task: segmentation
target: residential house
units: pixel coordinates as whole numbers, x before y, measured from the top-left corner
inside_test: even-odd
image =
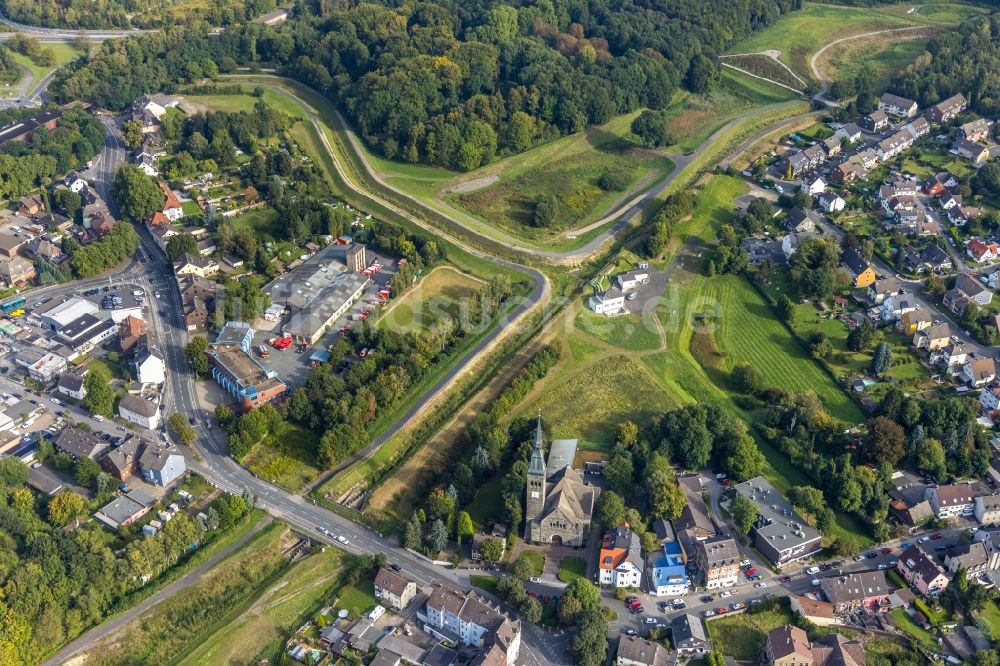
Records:
[[[859,163],[847,161],[849,162],[843,162],[833,167],[830,172],[829,177],[833,180],[842,183],[848,183],[857,181],[867,174],[867,170]]]
[[[972,485],[968,483],[954,483],[927,488],[926,494],[927,498],[930,503],[935,515],[938,519],[944,519],[956,516],[972,516],[974,509],[974,499],[978,494]]]
[[[30,195],[22,198],[19,203],[18,210],[18,214],[25,217],[29,217],[35,215],[44,211],[45,207],[43,198],[39,195]]]
[[[94,433],[84,431],[71,426],[63,430],[56,439],[54,445],[57,450],[69,455],[75,460],[86,458],[96,459],[108,448],[107,444]]]
[[[934,558],[929,555],[919,546],[913,546],[905,550],[897,562],[897,570],[907,583],[911,584],[922,596],[935,596],[947,588],[949,581],[942,568],[935,562]]]
[[[25,247],[26,251],[31,255],[39,259],[44,259],[57,264],[62,262],[65,258],[60,248],[56,244],[44,237],[37,237],[28,241]]]
[[[86,390],[84,386],[84,378],[80,375],[74,372],[67,372],[61,375],[56,387],[56,390],[60,393],[76,400],[83,400],[86,395]]]
[[[20,256],[7,259],[0,257],[0,280],[10,285],[18,287],[22,287],[35,278],[37,274],[34,264],[26,259]]]
[[[864,644],[857,640],[849,640],[838,634],[830,634],[813,643],[812,648],[813,660],[816,666],[865,666],[866,660],[866,654]]]
[[[716,535],[717,531],[716,526],[703,498],[703,491],[701,479],[698,474],[684,474],[677,477],[678,484],[685,497],[685,504],[680,517],[672,521],[673,529],[684,550],[689,553],[693,552],[696,543],[710,538]]]
[[[119,481],[126,482],[137,470],[139,457],[145,446],[145,442],[138,437],[131,436],[127,438],[122,444],[109,450],[100,459],[101,468]]]
[[[933,197],[938,197],[948,193],[949,189],[958,186],[958,181],[951,173],[944,171],[931,176],[924,184],[923,190],[926,195]]]
[[[961,158],[977,165],[981,164],[987,161],[989,157],[989,150],[984,146],[978,143],[961,138],[957,138],[954,143],[953,148],[954,152]]]
[[[130,355],[135,349],[138,344],[146,338],[147,334],[147,328],[144,320],[132,315],[128,315],[119,325],[118,332],[118,345],[119,349],[122,354]]]
[[[979,401],[981,409],[984,413],[989,414],[1000,409],[1000,386],[988,385],[982,389],[979,397]]]
[[[944,347],[929,354],[929,361],[930,365],[943,367],[950,374],[954,375],[958,374],[966,363],[968,356],[964,346],[960,343],[953,342]]]
[[[688,578],[684,560],[684,554],[679,542],[671,538],[662,542],[662,554],[655,562],[652,568],[649,583],[650,594],[657,596],[668,596],[673,597],[686,595],[689,589],[690,582]],[[669,528],[669,523],[662,521],[665,526]],[[671,527],[670,532],[674,534]]]
[[[816,595],[802,596],[791,594],[789,596],[790,607],[793,612],[819,626],[830,626],[838,621],[834,618],[833,606],[829,602],[811,598]]]
[[[159,172],[157,164],[156,156],[145,150],[139,150],[132,154],[131,163],[138,167],[148,176],[153,177],[157,176]]]
[[[852,143],[855,143],[861,139],[862,135],[862,129],[856,123],[849,123],[835,131],[834,136]]]
[[[998,258],[1000,251],[995,243],[988,243],[972,237],[966,244],[967,253],[970,258],[977,262],[991,262]]]
[[[150,400],[132,393],[125,393],[121,398],[118,405],[119,415],[127,421],[134,423],[149,430],[157,430],[160,425],[160,413],[158,400]]]
[[[627,313],[628,311],[625,306],[626,296],[617,285],[612,285],[609,289],[598,293],[588,299],[588,307],[596,313],[608,316],[613,316]]]
[[[759,265],[765,261],[769,260],[777,264],[783,264],[786,260],[786,256],[782,250],[782,243],[779,241],[750,236],[741,240],[740,245],[743,250],[747,252],[749,265]]]
[[[816,212],[809,210],[804,210],[798,207],[794,207],[784,219],[783,223],[785,228],[790,232],[814,232],[818,219]]]
[[[939,271],[950,270],[953,265],[948,253],[941,248],[938,244],[932,242],[925,247],[921,254],[921,258],[924,264],[932,271]]]
[[[912,311],[902,314],[896,324],[896,330],[903,335],[910,336],[914,335],[917,331],[925,329],[933,324],[934,316],[930,309],[922,307],[918,307]]]
[[[828,157],[835,157],[841,153],[842,145],[841,138],[835,134],[823,140],[820,143]]]
[[[945,552],[944,568],[953,575],[963,568],[970,577],[988,569],[990,561],[990,556],[986,544],[981,541],[971,541],[960,540]]]
[[[868,291],[868,296],[871,301],[876,304],[882,303],[886,297],[893,296],[901,293],[901,286],[899,281],[892,277],[888,277],[877,280],[870,285]]]
[[[497,647],[504,652],[498,664],[516,664],[521,642],[521,620],[512,619],[489,601],[473,592],[458,589],[443,581],[438,580],[431,583],[432,591],[423,609],[423,613],[418,611],[417,618],[423,621],[425,630],[439,639],[487,650]]]
[[[963,94],[959,93],[955,95],[927,108],[925,112],[925,117],[931,122],[940,124],[946,122],[959,115],[966,107],[967,102]]]
[[[1000,524],[1000,495],[977,496],[974,501],[974,514],[979,523],[985,525],[993,525]]]
[[[217,248],[215,240],[211,238],[207,238],[197,242],[196,247],[200,256],[205,257],[209,257],[216,252]]]
[[[672,619],[670,626],[674,648],[678,653],[688,655],[697,655],[706,654],[711,651],[711,644],[708,638],[706,629],[700,617],[687,613],[683,613]]]
[[[914,484],[889,491],[889,512],[903,524],[914,527],[933,517],[934,511],[926,497],[926,487],[921,484]]]
[[[150,443],[145,448],[140,455],[139,464],[144,480],[148,483],[158,486],[168,486],[187,471],[184,457],[180,449],[173,445],[161,445]]]
[[[914,140],[921,138],[929,134],[930,130],[930,125],[926,119],[922,117],[918,117],[913,120],[902,128],[906,132],[910,133]]]
[[[991,123],[987,119],[980,118],[975,120],[967,122],[961,125],[956,132],[956,136],[961,139],[971,142],[978,142],[985,141],[989,136],[991,127]]]
[[[17,352],[14,363],[25,368],[31,378],[43,384],[48,384],[53,381],[67,369],[66,359],[63,355],[51,352],[47,352],[31,347]]]
[[[165,364],[158,350],[150,346],[143,341],[137,344],[133,359],[133,364],[138,382],[145,384],[162,384],[165,380]]]
[[[218,263],[209,258],[184,253],[175,261],[173,265],[175,276],[181,276],[192,275],[203,278],[209,277],[218,273],[219,269]]]
[[[893,322],[901,318],[901,316],[917,309],[917,302],[914,297],[901,294],[887,296],[878,308],[880,319],[885,322]]]
[[[880,98],[878,104],[878,109],[888,114],[893,116],[909,118],[916,116],[919,108],[915,101],[889,93],[885,93]]]
[[[417,587],[415,583],[404,576],[389,569],[380,568],[374,580],[374,594],[382,605],[398,611],[406,608],[416,595]]]
[[[842,613],[864,609],[875,611],[887,606],[890,588],[882,571],[868,571],[866,572],[856,572],[822,579],[821,587],[826,597],[833,605],[835,613]]]
[[[950,222],[957,226],[964,226],[967,222],[978,218],[980,214],[980,209],[970,206],[955,206],[948,209],[946,214]]]
[[[83,189],[88,187],[87,183],[76,171],[70,171],[63,180],[63,184],[69,189],[75,193],[80,193]]]
[[[753,543],[756,548],[775,565],[780,567],[790,562],[808,557],[820,549],[821,538],[818,532],[802,518],[791,504],[762,477],[758,476],[735,486],[736,492],[758,505],[759,515],[752,528]]]
[[[605,535],[603,545],[599,555],[599,584],[617,587],[630,588],[638,588],[641,582],[644,565],[641,553],[641,544],[638,536],[630,527],[628,523],[623,523],[612,532]]]
[[[867,287],[874,283],[876,279],[876,275],[869,261],[865,260],[854,248],[848,248],[841,256],[841,263],[850,275],[855,287]]]
[[[127,494],[118,496],[94,514],[95,519],[116,531],[120,526],[133,524],[150,511],[156,501],[140,488],[131,489]]]
[[[190,331],[204,330],[207,326],[209,318],[214,310],[216,290],[217,286],[214,282],[192,275],[177,278],[178,287],[181,298],[181,307],[186,329]]]
[[[961,207],[964,198],[961,195],[952,193],[946,193],[939,198],[938,202],[942,210],[948,211],[953,208]]]
[[[765,663],[771,666],[814,666],[812,649],[805,631],[797,626],[786,625],[773,629],[768,632],[764,650]]]
[[[955,280],[955,288],[960,289],[971,300],[979,305],[986,306],[992,301],[992,291],[985,286],[982,282],[967,274],[959,274]]]
[[[618,644],[615,661],[616,666],[668,666],[671,662],[667,650],[658,642],[633,636],[621,636]]]
[[[831,213],[843,211],[846,205],[846,201],[839,195],[833,192],[827,191],[819,193],[816,197],[817,203],[821,209],[828,213]]]
[[[866,115],[861,118],[860,124],[862,128],[870,132],[879,132],[888,127],[890,123],[889,118],[885,111],[879,110]]]
[[[884,162],[889,160],[911,147],[913,143],[913,136],[908,132],[901,130],[894,133],[876,144],[875,151],[879,159]]]
[[[925,349],[929,351],[934,351],[946,347],[950,342],[951,334],[948,324],[943,323],[941,324],[935,324],[919,330],[914,334],[913,344],[916,349]]]
[[[649,282],[649,273],[645,270],[634,270],[616,275],[615,282],[620,290],[626,293],[632,291]]]
[[[740,555],[736,542],[730,537],[718,536],[694,543],[691,556],[697,569],[703,580],[704,587],[709,590],[724,587],[730,587],[738,582],[740,573],[739,563]]]
[[[921,273],[924,269],[923,263],[920,256],[920,252],[912,246],[905,245],[899,249],[899,260],[903,265],[905,272],[916,273]]]
[[[803,179],[801,182],[800,189],[812,195],[816,195],[825,191],[826,187],[826,182],[820,177],[816,176]]]
[[[990,357],[985,358],[978,358],[970,360],[962,367],[959,377],[974,387],[981,387],[993,381],[996,377],[996,369],[994,359]]]

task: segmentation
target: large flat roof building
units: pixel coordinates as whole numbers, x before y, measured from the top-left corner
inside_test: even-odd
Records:
[[[75,296],[54,304],[39,315],[43,326],[53,331],[60,332],[62,328],[88,314],[95,315],[100,311],[97,305],[83,298]]]
[[[753,502],[759,508],[759,516],[753,527],[754,544],[773,564],[780,566],[806,557],[820,549],[821,535],[797,513],[789,501],[776,490],[763,477],[759,476],[735,486],[736,491]]]
[[[214,345],[207,352],[212,370],[212,376],[223,388],[239,401],[243,410],[248,411],[274,400],[285,392],[286,386],[274,371],[263,367],[237,345]]]
[[[329,246],[319,252],[296,269],[277,278],[266,288],[272,302],[290,308],[291,317],[282,328],[284,334],[299,340],[315,344],[340,317],[359,299],[370,282],[369,276],[351,272],[345,264],[343,247]]]

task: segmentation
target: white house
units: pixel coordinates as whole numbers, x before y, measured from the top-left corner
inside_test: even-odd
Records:
[[[492,645],[503,653],[507,664],[518,663],[517,659],[521,642],[521,621],[511,618],[488,600],[471,591],[460,590],[443,581],[437,580],[431,583],[433,589],[422,610],[417,612],[417,618],[425,622],[424,629],[441,640],[458,641],[465,645],[480,648]]]
[[[826,183],[821,177],[813,177],[802,180],[800,188],[811,195],[816,195],[825,191],[826,187]]]
[[[588,307],[597,313],[609,316],[625,313],[625,296],[621,289],[615,285],[606,291],[595,295],[588,299]]]
[[[137,395],[126,393],[120,399],[118,408],[120,416],[128,421],[150,430],[157,430],[160,425],[160,413],[158,401],[149,400]]]
[[[926,492],[926,498],[929,502],[937,518],[942,519],[957,516],[973,516],[975,492],[970,484],[966,483],[944,485],[928,488]]]
[[[72,191],[79,194],[84,189],[88,187],[87,182],[74,171],[69,173],[64,180],[65,185]]]
[[[991,412],[1000,409],[1000,386],[987,386],[982,389],[979,398],[980,406],[984,412]]]
[[[840,196],[833,192],[825,191],[818,194],[816,198],[818,204],[821,209],[828,213],[843,211],[846,206],[846,201]]]
[[[76,400],[84,400],[86,393],[83,377],[73,372],[67,372],[62,375],[59,380],[57,386],[57,391],[60,393]]]
[[[643,563],[641,555],[641,545],[638,535],[630,529],[629,523],[623,523],[612,532],[606,535],[599,557],[599,584],[625,588],[636,588],[640,587],[642,577]]]
[[[986,496],[976,497],[974,503],[974,514],[976,518],[981,524],[992,525],[1000,523],[1000,495]]]
[[[967,382],[972,386],[977,387],[988,384],[996,378],[996,369],[994,360],[991,358],[976,358],[967,361],[959,374],[960,378]]]
[[[163,360],[156,351],[151,349],[147,344],[140,344],[135,352],[134,363],[137,379],[140,383],[147,384],[162,384],[165,380],[165,366]]]

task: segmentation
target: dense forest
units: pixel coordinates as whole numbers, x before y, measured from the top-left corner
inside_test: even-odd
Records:
[[[156,28],[165,26],[188,25],[204,22],[214,25],[228,25],[250,20],[275,8],[275,0],[212,0],[207,3],[163,0],[1,0],[0,5],[4,14],[13,20],[28,25],[58,28],[80,29],[141,28]]]
[[[968,98],[970,108],[982,114],[994,116],[1000,114],[1000,16],[993,15],[973,18],[967,21],[956,31],[945,32],[933,39],[924,53],[892,82],[891,89],[898,94],[915,99],[923,106],[935,103],[961,91]]]
[[[346,111],[363,136],[386,156],[468,170],[492,161],[496,156],[523,151],[535,144],[641,107],[664,108],[680,85],[700,93],[712,87],[720,75],[716,53],[729,43],[797,8],[800,0],[730,0],[710,4],[686,0],[655,8],[630,0],[609,3],[598,0],[541,0],[531,3],[451,3],[442,0],[392,7],[379,4],[300,6],[287,22],[274,26],[256,25],[234,26],[213,37],[204,30],[185,29],[105,43],[86,65],[69,68],[55,88],[64,99],[92,96],[101,105],[123,110],[137,95],[252,64],[271,66],[322,91]]]

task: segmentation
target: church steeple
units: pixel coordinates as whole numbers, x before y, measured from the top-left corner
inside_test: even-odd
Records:
[[[538,475],[545,476],[545,466],[543,448],[543,438],[541,422],[539,414],[537,421],[535,439],[532,453],[528,469],[528,475]]]
[[[536,429],[535,440],[526,476],[525,529],[525,538],[529,540],[535,539],[533,525],[537,528],[536,520],[544,510],[546,494],[546,472],[543,448],[543,438],[540,415],[539,413]]]

